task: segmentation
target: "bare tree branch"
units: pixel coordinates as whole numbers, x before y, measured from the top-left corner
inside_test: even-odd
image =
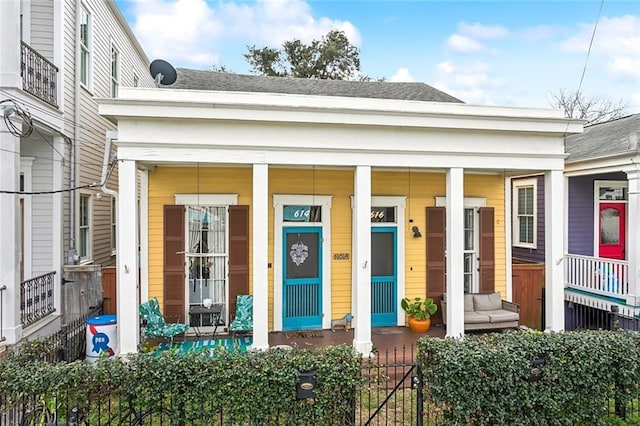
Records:
[[[622,100],[615,102],[610,100],[602,99],[596,97],[588,98],[578,91],[569,91],[561,87],[557,93],[552,93],[549,102],[552,107],[559,108],[565,111],[566,117],[586,120],[587,125],[599,123],[626,116],[629,103]]]

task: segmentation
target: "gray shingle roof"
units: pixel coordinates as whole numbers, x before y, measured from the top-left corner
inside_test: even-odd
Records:
[[[639,144],[640,134],[640,113],[610,121],[585,127],[583,134],[572,135],[567,137],[565,143],[565,148],[569,156],[566,161],[568,163],[611,156],[628,153],[634,153],[640,150]]]
[[[407,100],[458,103],[462,101],[428,85],[423,83],[365,82],[361,81],[327,80],[280,77],[271,77],[215,72],[177,68],[177,80],[173,85],[164,87],[179,89],[229,91],[272,93],[330,96],[338,96],[383,99]]]

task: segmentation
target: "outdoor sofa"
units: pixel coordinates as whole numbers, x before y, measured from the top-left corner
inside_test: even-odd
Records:
[[[519,327],[520,309],[518,304],[506,301],[501,299],[500,293],[495,292],[491,293],[470,293],[464,294],[464,330],[477,330],[494,329],[515,328]],[[447,308],[446,305],[446,294],[443,294],[443,298],[441,302],[441,311],[444,324],[446,325]]]

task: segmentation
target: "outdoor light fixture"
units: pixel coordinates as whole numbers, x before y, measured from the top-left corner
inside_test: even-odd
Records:
[[[417,225],[412,227],[413,236],[414,238],[418,238],[422,237],[422,235]]]

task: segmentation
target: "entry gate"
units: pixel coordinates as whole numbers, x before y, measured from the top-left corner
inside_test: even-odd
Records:
[[[401,350],[396,349],[380,354],[376,357],[364,360],[361,371],[362,386],[358,389],[355,402],[353,425],[376,425],[380,424],[389,425],[437,425],[442,421],[433,404],[429,402],[429,396],[423,391],[424,379],[419,364],[415,361],[414,344],[408,348],[404,345]]]

